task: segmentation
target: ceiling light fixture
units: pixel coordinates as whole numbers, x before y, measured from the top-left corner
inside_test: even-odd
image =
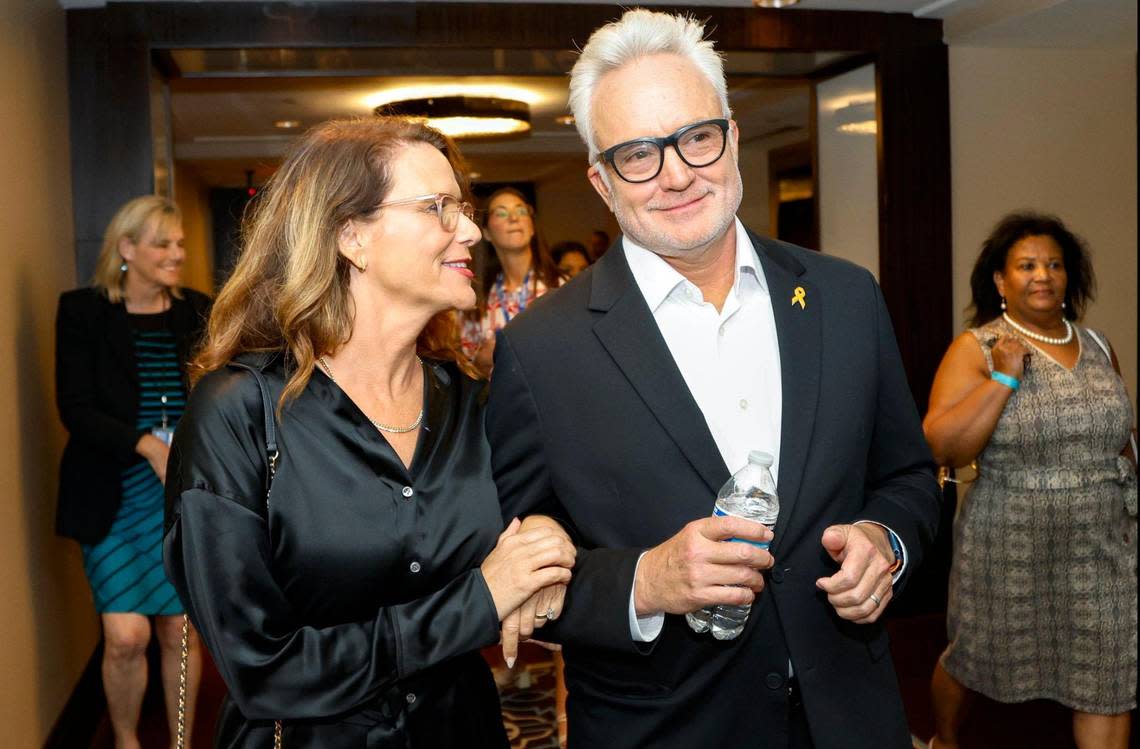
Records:
[[[568,114],[556,117],[554,121],[558,124],[566,126],[573,126],[575,123],[575,116]]]
[[[862,101],[850,101],[846,105],[835,110],[835,117],[836,127],[838,131],[851,134],[877,134],[877,125],[875,109],[875,100]]]
[[[389,102],[376,107],[373,112],[379,116],[401,116],[420,120],[451,137],[458,138],[508,136],[528,133],[531,129],[529,105],[523,101],[506,98],[458,95],[412,99]]]
[[[752,0],[754,6],[762,8],[776,8],[774,9],[784,8],[798,4],[799,0]]]
[[[298,120],[292,119],[286,119],[282,120],[278,120],[274,122],[274,127],[281,129],[295,129],[300,127],[302,123]]]

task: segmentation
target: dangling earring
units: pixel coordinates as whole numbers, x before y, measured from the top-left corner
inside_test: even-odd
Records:
[[[358,269],[362,273],[366,271],[368,263],[367,255],[363,253],[358,255],[357,261],[355,264]]]
[[[1001,310],[1004,311],[1007,309],[1007,305],[1004,296],[1002,296],[1001,299]]]
[[[1066,309],[1067,305],[1065,300],[1063,300],[1061,305],[1062,309]]]
[[[127,262],[123,259],[119,268],[121,273],[123,273],[127,272],[128,268]]]

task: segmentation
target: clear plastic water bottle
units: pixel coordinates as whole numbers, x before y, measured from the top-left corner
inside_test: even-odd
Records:
[[[718,493],[713,512],[713,517],[730,515],[759,522],[771,529],[775,526],[780,511],[775,482],[770,469],[774,461],[772,455],[759,451],[750,451],[748,458],[748,463],[729,479]],[[717,605],[686,614],[686,620],[693,631],[700,633],[711,631],[717,640],[734,640],[742,631],[749,615],[751,606]],[[770,543],[747,541],[735,538],[731,541],[742,541],[767,549]]]

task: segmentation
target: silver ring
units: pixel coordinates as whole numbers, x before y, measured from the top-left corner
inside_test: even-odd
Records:
[[[555,620],[556,616],[555,608],[551,607],[546,611],[545,617],[549,620]]]
[[[881,600],[876,594],[872,592],[869,597],[872,601],[873,600],[877,608],[881,604]]]

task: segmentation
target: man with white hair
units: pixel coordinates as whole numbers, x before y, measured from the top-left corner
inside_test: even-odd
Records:
[[[505,328],[497,345],[487,422],[503,513],[539,523],[556,519],[573,534],[581,550],[563,605],[535,613],[543,638],[564,643],[571,747],[905,747],[910,738],[880,616],[920,560],[937,530],[939,491],[880,290],[867,270],[749,232],[736,217],[743,193],[738,165],[738,130],[729,110],[722,61],[693,20],[637,9],[593,33],[571,75],[570,104],[589,153],[588,179],[616,217],[623,234],[599,262]],[[753,449],[773,454],[781,507],[774,532],[733,517],[709,517],[716,491]],[[683,614],[712,605],[752,603],[750,619],[739,638],[723,642],[688,629]],[[770,549],[723,540],[771,541]]]

